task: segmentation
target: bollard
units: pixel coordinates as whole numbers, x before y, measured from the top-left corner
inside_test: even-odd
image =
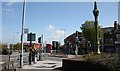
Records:
[[[20,52],[20,68],[22,68],[22,62],[21,64],[22,58],[22,54]]]

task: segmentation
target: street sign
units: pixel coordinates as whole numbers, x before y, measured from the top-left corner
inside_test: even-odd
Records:
[[[35,41],[36,37],[36,34],[34,33],[30,33],[28,34],[27,35],[27,41]]]
[[[24,34],[28,34],[29,30],[28,28],[24,28]]]

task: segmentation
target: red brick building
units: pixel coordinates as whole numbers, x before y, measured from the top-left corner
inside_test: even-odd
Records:
[[[116,50],[116,47],[118,48],[118,45],[120,47],[119,45],[120,45],[120,24],[119,23],[117,23],[117,21],[114,21],[114,27],[107,27],[102,29],[103,32],[103,38],[102,39],[103,39],[104,50],[106,51],[106,49],[112,49],[114,51]],[[116,46],[117,45],[117,46]]]
[[[36,49],[41,49],[42,47],[43,46],[39,43],[32,43],[32,47]],[[27,49],[27,51],[30,47],[30,43],[23,43],[24,47],[24,49]]]
[[[64,41],[65,43],[66,50],[69,54],[69,52],[74,53],[76,48],[76,32],[67,37],[66,38]],[[82,32],[77,31],[78,33],[78,38],[80,42],[79,41],[78,48],[78,53],[81,53],[79,52],[81,48],[83,50],[87,48],[87,42],[83,37],[83,36]]]

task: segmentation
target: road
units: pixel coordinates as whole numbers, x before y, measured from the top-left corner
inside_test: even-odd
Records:
[[[19,58],[19,53],[17,52],[13,52],[11,56],[10,54],[10,61],[15,61],[13,62],[19,66],[20,61]],[[9,55],[0,55],[0,58],[2,58],[2,60],[0,60],[0,68],[2,64],[3,63],[7,61],[9,61]],[[60,59],[59,59],[56,57],[52,58],[54,57],[48,57],[48,54],[44,54],[43,56],[43,60],[47,60],[47,59],[51,60],[55,61],[53,60],[60,61],[62,60]],[[28,59],[29,53],[28,52],[24,52],[23,58],[23,62],[24,64],[28,64]]]
[[[10,61],[14,61],[15,65],[17,65],[19,67],[20,64],[19,63],[21,62],[19,60],[18,58],[19,58],[19,53],[17,52],[13,52],[12,55],[10,55]],[[7,61],[9,61],[9,55],[0,55],[0,57],[2,60],[0,60],[0,67],[2,67],[2,64]],[[24,64],[28,62],[28,52],[24,52],[24,55],[23,55],[23,61],[24,61]],[[1,69],[1,68],[0,68]]]
[[[52,56],[50,55],[52,54],[44,53],[43,54],[43,60],[41,61],[48,61],[46,60],[53,61],[62,62],[62,58],[65,58],[63,54],[62,56],[60,55],[56,55],[56,54]],[[18,52],[13,52],[11,56],[10,54],[10,59],[12,62],[13,60],[16,66],[17,64],[18,68],[20,64],[19,65],[20,61],[18,60],[19,54]],[[29,65],[28,61],[28,57],[29,53],[24,52],[23,59],[23,64],[25,65]],[[1,60],[0,65],[2,65],[3,62],[4,64],[4,62],[9,60],[9,59],[8,55],[1,55],[2,61]],[[0,67],[1,67],[2,66],[0,66]]]

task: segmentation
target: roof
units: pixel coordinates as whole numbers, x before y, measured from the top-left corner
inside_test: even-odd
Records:
[[[72,34],[67,37],[66,38],[65,40],[69,41],[73,41],[76,36],[76,33],[74,33]],[[82,36],[82,32],[79,32],[78,30],[78,36]]]
[[[115,27],[104,27],[106,28],[102,28],[102,31],[103,33],[110,32],[115,29],[113,28]]]
[[[76,33],[74,33],[72,34],[65,38],[67,38],[72,37],[76,35]],[[83,35],[81,34],[83,33],[78,31],[78,35]]]

